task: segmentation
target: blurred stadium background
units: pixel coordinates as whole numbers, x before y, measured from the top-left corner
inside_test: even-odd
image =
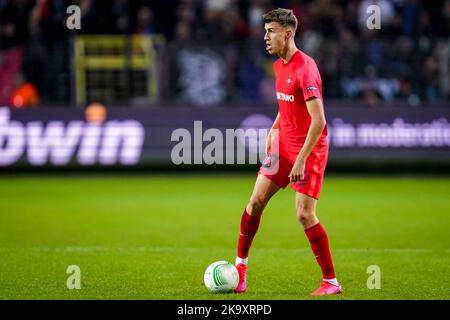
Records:
[[[169,137],[174,128],[193,128],[193,120],[202,120],[204,128],[268,127],[276,112],[272,64],[274,59],[265,52],[260,14],[274,7],[291,7],[300,18],[297,42],[299,47],[316,59],[322,75],[332,149],[330,167],[385,163],[385,168],[401,163],[400,170],[406,163],[419,162],[427,171],[435,166],[448,171],[450,137],[449,114],[450,1],[425,2],[416,0],[352,1],[187,0],[147,1],[63,1],[1,0],[0,5],[0,102],[2,127],[10,127],[14,122],[24,129],[2,130],[3,155],[2,167],[39,167],[47,164],[88,166],[100,164],[137,166],[171,165],[170,151],[175,144]],[[120,157],[117,149],[98,157],[83,137],[100,135],[104,131],[115,131],[114,124],[105,120],[118,121],[128,120],[136,120],[129,130],[134,137],[124,148],[129,157]],[[381,29],[367,29],[366,22],[369,15],[366,10],[370,4],[378,4],[381,10]],[[68,29],[73,11],[67,10],[73,3],[80,7],[80,29]],[[76,120],[86,120],[79,133],[63,130]],[[68,145],[60,139],[72,133],[73,138]],[[103,124],[102,128],[88,128],[87,123]],[[7,144],[9,134],[17,136]],[[69,150],[58,151],[62,143]],[[48,134],[56,135],[55,139],[46,139]],[[41,121],[33,130],[33,121]],[[126,139],[126,129],[119,138]],[[62,127],[52,121],[63,121]]]
[[[202,136],[207,129],[216,128],[226,137],[225,129],[268,129],[277,112],[272,65],[274,58],[265,53],[261,15],[274,7],[291,7],[299,18],[296,45],[316,60],[322,76],[330,143],[328,175],[319,214],[328,225],[342,277],[350,292],[345,298],[385,299],[408,298],[448,299],[448,279],[441,279],[449,270],[450,179],[450,1],[390,0],[307,0],[303,1],[279,0],[111,0],[0,0],[0,250],[5,258],[0,264],[0,298],[180,298],[210,299],[201,284],[202,271],[212,260],[233,259],[240,213],[250,193],[258,166],[254,164],[225,165],[205,163],[197,153],[210,143]],[[301,267],[315,271],[308,248],[293,218],[293,194],[285,192],[268,208],[274,211],[269,223],[255,241],[255,265],[260,265],[262,291],[255,290],[242,298],[287,299],[305,298],[308,290],[316,285],[305,272],[302,276],[300,297],[291,282],[278,284],[269,270],[277,267],[273,253],[277,247],[286,249],[276,260],[288,264],[287,275],[299,269],[289,263],[300,246]],[[65,267],[78,262],[88,271],[86,289],[75,294],[65,288]],[[172,153],[179,140],[173,138],[174,130],[185,128],[192,138],[191,163],[174,164]],[[366,266],[379,263],[387,271],[381,292],[366,289]],[[374,4],[381,8],[381,30],[366,28],[367,6]],[[80,29],[70,29],[75,11],[66,11],[73,4],[80,9]],[[188,275],[180,275],[179,264],[185,264]],[[215,227],[216,219],[223,219],[222,228]],[[415,282],[408,288],[402,288],[404,281]],[[195,129],[194,121],[201,121],[200,132]],[[82,170],[99,174],[85,175]]]

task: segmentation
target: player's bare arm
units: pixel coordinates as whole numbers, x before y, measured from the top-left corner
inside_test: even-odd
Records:
[[[280,117],[280,113],[278,113],[276,118],[269,132],[267,137],[265,151],[265,153],[267,156],[270,150],[272,139],[274,138],[275,130],[279,128]]]
[[[304,178],[304,173],[306,160],[310,154],[320,137],[320,136],[326,125],[326,121],[324,111],[322,100],[317,98],[313,98],[306,101],[306,105],[309,113],[311,117],[311,122],[304,145],[299,153],[289,176],[291,182],[295,182]]]

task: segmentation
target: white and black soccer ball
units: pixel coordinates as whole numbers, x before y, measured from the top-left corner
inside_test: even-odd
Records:
[[[235,266],[227,261],[221,260],[213,263],[208,266],[204,274],[204,282],[209,291],[214,292],[231,292],[237,287],[239,280],[239,275],[237,270]]]

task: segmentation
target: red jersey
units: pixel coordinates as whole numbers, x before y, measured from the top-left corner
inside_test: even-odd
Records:
[[[276,93],[279,106],[279,112],[281,117],[279,129],[279,136],[280,146],[293,156],[299,153],[305,141],[311,122],[311,118],[307,109],[306,100],[314,97],[322,99],[322,81],[315,61],[310,57],[299,50],[297,50],[288,63],[284,63],[281,58],[274,62],[274,70],[276,78]],[[326,146],[327,127],[325,127],[315,147]]]

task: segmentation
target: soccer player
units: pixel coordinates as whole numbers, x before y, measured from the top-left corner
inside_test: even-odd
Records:
[[[265,33],[264,39],[268,53],[280,57],[274,64],[276,80],[276,95],[279,107],[278,114],[268,135],[266,147],[266,158],[260,167],[252,195],[241,218],[236,264],[240,280],[235,292],[243,293],[247,288],[246,277],[249,250],[260,223],[262,213],[269,200],[280,188],[284,188],[291,183],[291,187],[296,193],[296,211],[298,219],[303,227],[317,261],[322,271],[323,278],[318,289],[310,294],[315,295],[341,294],[342,289],[336,278],[326,232],[316,216],[316,203],[319,198],[328,156],[327,128],[322,98],[321,78],[317,66],[313,59],[297,49],[294,39],[297,26],[297,19],[291,10],[278,8],[263,15]]]

